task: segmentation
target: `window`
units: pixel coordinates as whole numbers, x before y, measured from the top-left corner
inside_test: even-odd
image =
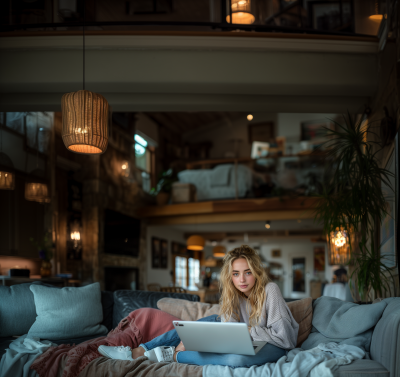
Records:
[[[175,256],[175,286],[177,286],[191,289],[197,286],[195,285],[200,282],[200,261],[202,254],[199,252],[195,252],[194,257],[190,256],[178,255]]]
[[[176,258],[175,256],[175,286],[180,287],[186,287],[187,285],[187,258],[185,257],[181,257],[177,256]]]
[[[135,150],[136,167],[142,171],[142,187],[144,191],[149,192],[154,184],[154,172],[152,168],[154,157],[154,147],[149,146],[148,142],[145,138],[138,134],[135,134],[134,138],[135,142],[134,146]]]

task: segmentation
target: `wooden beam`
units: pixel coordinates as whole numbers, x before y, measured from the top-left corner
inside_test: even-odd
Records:
[[[302,210],[284,211],[270,211],[248,212],[226,213],[202,214],[190,215],[174,216],[156,217],[150,218],[149,223],[151,225],[167,225],[190,224],[224,223],[237,222],[243,222],[272,220],[288,220],[309,219],[314,218],[314,210],[304,209]]]
[[[264,212],[274,211],[278,212],[283,211],[303,211],[313,209],[317,202],[317,198],[300,197],[295,198],[272,198],[250,199],[227,200],[174,204],[162,206],[154,206],[144,207],[137,210],[138,216],[144,218],[151,218],[188,215],[210,214]]]

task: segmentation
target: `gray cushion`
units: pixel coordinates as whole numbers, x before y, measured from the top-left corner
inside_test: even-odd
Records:
[[[78,288],[74,287],[67,287],[60,289],[37,285],[31,285],[30,288],[33,293],[36,307],[37,317],[35,322],[29,330],[28,335],[39,338],[52,340],[82,337],[96,335],[100,336],[107,334],[107,329],[101,323],[103,319],[103,313],[101,303],[100,283],[95,283],[90,285]]]
[[[34,300],[34,297],[30,289],[31,283],[25,283],[23,284],[17,284],[9,287],[0,285],[0,337],[5,337],[17,335],[23,335],[27,333],[36,319],[36,312]]]
[[[380,363],[391,372],[391,377],[400,377],[400,298],[390,298],[385,300],[388,304],[381,318],[375,327],[372,337],[370,354],[372,359]]]
[[[114,291],[113,327],[117,327],[118,323],[124,318],[129,315],[130,312],[141,308],[148,307],[158,309],[157,304],[158,300],[165,297],[169,297],[197,302],[200,301],[199,296],[190,294],[159,292],[139,291],[123,290]]]
[[[340,366],[335,374],[336,377],[389,377],[390,375],[389,371],[386,368],[376,361],[372,360],[368,360],[362,359],[364,360],[354,360],[351,364]]]

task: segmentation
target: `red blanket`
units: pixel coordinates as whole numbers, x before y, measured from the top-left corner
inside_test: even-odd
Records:
[[[56,377],[60,367],[62,359],[67,357],[67,359],[62,377],[77,377],[82,370],[93,360],[103,356],[99,354],[97,350],[100,345],[113,346],[130,346],[132,349],[138,347],[140,343],[145,343],[166,332],[173,329],[172,321],[179,319],[160,310],[149,308],[142,308],[132,312],[119,323],[118,327],[113,330],[105,337],[101,337],[87,341],[76,346],[72,346],[63,344],[56,347],[52,347],[43,354],[37,358],[30,368],[38,373],[39,377]]]

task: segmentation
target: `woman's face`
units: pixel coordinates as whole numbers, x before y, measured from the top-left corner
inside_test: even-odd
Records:
[[[248,297],[252,289],[255,284],[255,278],[251,271],[247,262],[245,258],[240,258],[235,260],[232,264],[232,281],[234,285],[238,290],[242,292]]]

